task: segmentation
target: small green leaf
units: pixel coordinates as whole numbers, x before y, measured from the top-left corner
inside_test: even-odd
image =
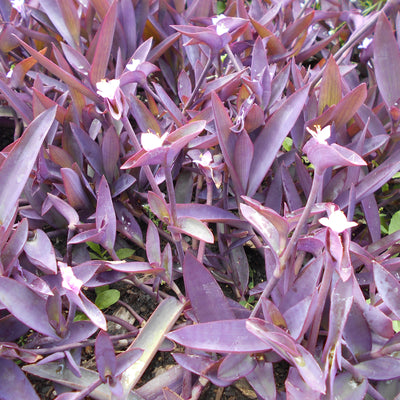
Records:
[[[388,232],[390,234],[391,234],[399,230],[400,230],[400,211],[397,211],[392,217],[389,225]]]
[[[217,1],[217,14],[220,14],[224,12],[226,7],[226,2],[224,1]]]
[[[117,249],[116,253],[118,257],[119,258],[123,260],[123,259],[130,258],[135,252],[135,250],[130,248],[122,248],[118,250]]]
[[[383,184],[381,189],[383,193],[389,191],[389,185],[390,184],[386,183],[384,184]]]
[[[282,145],[285,151],[289,152],[292,148],[293,144],[293,140],[290,137],[286,137],[284,140]]]
[[[102,252],[101,246],[99,244],[92,242],[88,241],[90,242],[86,242],[87,246],[95,253],[100,256],[101,256]]]
[[[95,292],[97,296],[98,295],[103,292],[109,290],[109,285],[103,285],[105,286],[100,286],[95,288]]]
[[[95,301],[96,306],[101,309],[105,309],[116,303],[119,299],[120,297],[120,293],[118,290],[114,289],[109,289],[98,294]]]
[[[78,312],[77,312],[74,318],[74,322],[78,321],[89,320],[89,319],[84,313]]]
[[[393,329],[397,334],[400,330],[400,321],[398,320],[394,320],[393,322],[392,320]]]

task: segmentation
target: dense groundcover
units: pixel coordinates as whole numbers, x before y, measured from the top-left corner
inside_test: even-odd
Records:
[[[306,400],[400,399],[400,215],[399,207],[400,151],[400,5],[399,1],[265,0],[0,0],[0,128],[4,147],[0,153],[0,400],[94,399],[165,400],[220,398],[240,384],[248,398]],[[165,360],[155,374],[157,360]]]

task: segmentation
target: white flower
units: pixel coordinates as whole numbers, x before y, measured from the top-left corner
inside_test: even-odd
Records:
[[[135,71],[137,68],[141,63],[141,61],[137,59],[132,58],[132,60],[126,66],[126,68],[130,71]]]
[[[83,284],[83,282],[74,275],[72,268],[63,263],[59,262],[59,268],[61,273],[62,279],[62,287],[69,290],[73,291],[74,293],[78,295]]]
[[[221,36],[224,34],[229,32],[229,28],[221,21],[226,18],[227,18],[224,14],[220,14],[215,17],[212,18],[212,22],[216,27],[216,31],[219,36]]]
[[[330,228],[331,229],[338,234],[341,233],[347,229],[358,225],[356,222],[352,221],[348,221],[344,213],[340,210],[336,210],[331,213],[328,218],[324,217],[319,219],[319,222],[323,225]]]
[[[314,131],[307,127],[307,131],[321,144],[329,144],[325,141],[331,136],[331,128],[329,125],[324,128],[321,130],[320,126],[316,125],[315,127],[316,131]]]
[[[111,99],[109,100],[113,100],[115,99],[119,89],[120,85],[120,80],[118,79],[113,79],[109,81],[102,79],[101,81],[96,83],[97,90],[97,94],[98,94],[104,98]]]
[[[360,49],[365,49],[370,45],[373,40],[372,38],[368,37],[366,37],[358,47]]]
[[[11,4],[13,8],[17,10],[17,11],[21,13],[23,12],[24,4],[24,0],[11,0]]]
[[[142,133],[141,138],[141,143],[144,150],[149,151],[153,150],[162,146],[165,140],[167,135],[165,133],[161,138],[157,135],[150,132],[145,132],[147,133]]]

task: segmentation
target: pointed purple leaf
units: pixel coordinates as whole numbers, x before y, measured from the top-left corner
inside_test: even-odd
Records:
[[[254,144],[254,154],[251,166],[251,172],[247,193],[251,198],[258,189],[261,183],[273,162],[284,140],[294,125],[302,110],[308,96],[309,86],[306,86],[297,91],[285,101],[281,107],[268,119],[265,126],[258,136]]]
[[[73,169],[67,168],[61,168],[61,175],[63,180],[65,192],[69,203],[72,208],[80,210],[81,209],[87,209],[91,207],[91,204],[87,195],[84,189],[81,181],[79,176]]]
[[[218,378],[229,381],[234,381],[243,377],[247,375],[257,367],[257,361],[252,355],[244,353],[233,353],[227,355],[223,360],[219,366],[218,371]]]
[[[41,270],[46,273],[50,273],[57,274],[57,267],[54,248],[49,238],[42,230],[38,229],[33,233],[35,234],[33,238],[26,241],[24,248],[24,250],[29,260]]]
[[[21,283],[9,278],[4,277],[0,277],[0,301],[9,311],[13,315],[22,322],[31,328],[45,335],[54,338],[58,338],[48,320],[46,309],[46,300]]]
[[[7,267],[11,267],[22,251],[28,236],[28,221],[25,217],[18,225],[16,229],[11,236],[4,247],[1,252],[1,262],[7,271]]]
[[[400,359],[393,357],[382,357],[373,359],[362,362],[358,364],[354,365],[355,370],[359,373],[366,378],[374,380],[383,380],[398,379],[400,376]]]
[[[113,203],[108,184],[105,177],[103,176],[100,182],[98,193],[97,205],[96,212],[96,228],[99,230],[105,227],[105,236],[104,241],[100,244],[102,244],[104,248],[111,252],[113,249],[116,236],[116,218]]]
[[[12,361],[4,358],[0,358],[0,372],[1,370],[0,378],[1,396],[0,394],[2,400],[13,400],[17,399],[32,400],[40,400],[34,389],[25,375],[16,364]]]
[[[210,229],[202,222],[197,219],[189,217],[181,217],[177,219],[176,226],[169,225],[168,228],[171,232],[185,234],[190,236],[196,239],[201,240],[207,243],[214,243],[214,236]]]
[[[95,88],[97,82],[105,78],[110,57],[111,49],[113,42],[117,16],[117,3],[115,0],[109,8],[102,22],[98,36],[95,53],[91,65],[91,69],[89,75],[90,81]]]
[[[167,335],[168,338],[184,346],[195,349],[213,352],[226,353],[261,353],[270,350],[272,347],[266,344],[248,331],[246,328],[246,320],[223,320],[204,323],[187,326],[183,328],[175,330]]]
[[[116,359],[112,342],[108,334],[104,331],[100,331],[96,338],[95,347],[95,352],[96,364],[100,377],[103,382],[106,382],[108,377],[115,378],[116,366]]]
[[[247,374],[246,378],[249,383],[261,398],[267,400],[276,400],[276,386],[274,376],[273,366],[272,363],[263,362],[259,362],[254,370],[248,374]]]
[[[161,262],[160,240],[159,235],[157,228],[153,222],[149,220],[146,238],[146,254],[150,264],[159,267]]]
[[[347,372],[339,374],[335,377],[333,388],[333,398],[337,398],[343,400],[364,400],[367,391],[368,385],[367,380],[361,380],[361,382],[355,380],[353,376]]]
[[[374,280],[379,293],[387,307],[400,319],[400,285],[397,278],[396,278],[380,264],[374,261],[373,262],[373,266]]]
[[[376,24],[374,40],[374,61],[376,80],[381,94],[388,108],[394,106],[400,98],[400,83],[398,79],[400,72],[400,50],[392,30],[392,26],[384,13],[380,13]]]
[[[13,146],[5,161],[1,164],[0,173],[0,186],[2,189],[0,193],[0,224],[7,228],[12,221],[18,200],[34,165],[42,144],[55,119],[56,108],[54,107],[39,115],[35,120],[30,123],[17,144]]]
[[[186,293],[190,301],[194,312],[199,322],[206,322],[224,320],[233,320],[234,316],[220,287],[212,275],[195,257],[188,252],[185,257],[183,267],[183,276],[185,285]]]

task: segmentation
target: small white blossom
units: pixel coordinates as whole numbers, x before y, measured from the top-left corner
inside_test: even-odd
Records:
[[[113,100],[115,99],[119,89],[120,85],[120,80],[118,79],[113,79],[109,81],[102,79],[101,81],[96,83],[97,90],[97,94],[98,94],[104,98],[111,99],[109,100]]]
[[[141,64],[141,61],[137,59],[132,58],[132,60],[126,66],[126,68],[130,71],[136,71],[137,67]]]
[[[352,221],[348,221],[344,213],[340,210],[336,210],[331,213],[328,218],[324,217],[319,219],[319,222],[323,225],[330,228],[331,229],[338,234],[341,233],[347,229],[358,225],[356,222]]]
[[[320,126],[316,125],[318,126],[315,126],[316,131],[314,131],[308,128],[309,127],[306,128],[309,133],[321,144],[329,144],[325,141],[331,136],[331,128],[329,125],[324,128],[321,130]]]
[[[11,0],[11,4],[13,8],[17,10],[18,12],[22,13],[24,8],[24,0]]]
[[[360,49],[365,49],[370,45],[373,40],[372,38],[368,37],[366,37],[358,47]]]

